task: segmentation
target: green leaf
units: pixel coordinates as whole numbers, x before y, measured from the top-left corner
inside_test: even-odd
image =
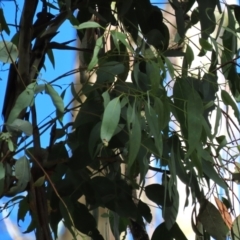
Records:
[[[104,92],[103,92],[102,96],[104,101],[104,108],[106,108],[106,107],[110,101],[110,96],[108,90]]]
[[[57,92],[51,85],[47,84],[46,85],[46,92],[51,98],[53,103],[57,110],[57,114],[60,119],[61,119],[64,112],[64,104],[62,99]]]
[[[0,8],[0,31],[5,31],[8,35],[10,34],[10,30],[4,16],[4,13],[2,8]]]
[[[234,114],[237,119],[240,125],[240,116],[238,108],[236,104],[227,91],[223,90],[221,90],[221,96],[224,104],[229,105],[231,106],[234,112]]]
[[[126,34],[120,32],[114,31],[110,31],[110,35],[111,34],[114,39],[115,37],[115,41],[119,41],[118,40],[123,44],[132,52],[133,52],[133,49],[126,40],[127,38]]]
[[[127,112],[127,113],[130,112],[132,108],[132,110],[131,117],[128,116],[127,118],[129,133],[129,145],[128,164],[128,168],[130,169],[134,162],[138,154],[141,143],[141,127],[139,117],[139,115],[136,110],[135,107],[133,108],[129,105]],[[129,110],[130,108],[130,111]]]
[[[152,220],[152,216],[150,207],[145,203],[140,200],[139,201],[137,207],[139,212],[144,218],[149,224]]]
[[[239,240],[240,238],[240,215],[238,215],[235,219],[232,226],[232,232],[231,230],[232,239],[237,240]]]
[[[33,131],[33,128],[31,123],[27,121],[20,119],[16,118],[18,119],[16,119],[10,124],[6,124],[7,129],[9,132],[14,131],[20,131],[27,135],[27,136],[31,136]]]
[[[186,236],[184,234],[180,228],[179,227],[177,223],[174,223],[174,224],[170,230],[167,229],[165,223],[166,222],[162,222],[154,231],[151,240],[160,240],[164,235],[164,240],[173,240],[173,238],[177,240],[187,240]]]
[[[202,160],[202,164],[203,172],[211,179],[217,184],[225,190],[227,190],[227,185],[224,181],[219,175],[214,168],[212,163],[208,161],[204,160]]]
[[[145,107],[145,111],[147,122],[148,124],[150,129],[150,133],[149,134],[154,136],[154,139],[155,145],[158,151],[159,156],[162,156],[163,146],[162,139],[162,135],[160,129],[159,120],[157,114],[151,106],[148,106],[146,103]]]
[[[172,202],[170,199],[169,195],[168,190],[165,190],[165,186],[158,184],[152,184],[147,186],[146,185],[145,190],[146,196],[152,201],[156,203],[158,205],[169,207],[172,206],[173,203]]]
[[[72,26],[75,28],[79,30],[81,29],[96,28],[100,28],[104,29],[103,27],[96,22],[94,21],[90,21],[82,23],[81,24],[77,26]]]
[[[55,69],[55,62],[54,55],[52,49],[48,49],[47,54],[48,57],[54,69]]]
[[[5,183],[5,168],[2,162],[0,162],[0,195],[1,197],[4,191]]]
[[[186,50],[185,57],[187,61],[188,66],[190,69],[191,64],[194,59],[194,54],[191,47],[188,45],[187,44]]]
[[[158,66],[157,63],[156,63],[152,61],[148,61],[146,64],[146,73],[150,80],[151,84],[151,90],[153,95],[154,95],[158,92],[159,88],[160,80],[160,71]]]
[[[103,37],[99,37],[96,42],[94,49],[93,55],[91,60],[88,66],[88,69],[89,71],[93,69],[98,62],[98,54],[100,50],[103,46]]]
[[[18,56],[18,50],[16,45],[15,45],[11,42],[4,41],[0,41],[0,61],[2,61],[4,63],[12,63],[16,61]]]
[[[33,104],[34,100],[34,91],[36,84],[37,83],[32,83],[27,86],[27,87],[18,97],[14,106],[10,113],[8,118],[7,123],[10,124],[18,117],[22,110]]]
[[[202,38],[200,38],[199,41],[200,44],[204,50],[208,51],[212,51],[212,45],[206,40]]]
[[[164,59],[167,66],[167,70],[168,70],[171,77],[173,80],[175,77],[175,73],[174,75],[175,70],[173,66],[172,62],[170,62],[170,61],[166,56]]]
[[[81,97],[80,99],[78,92],[77,94],[73,81],[71,84],[71,92],[75,100],[82,104]]]
[[[198,93],[196,91],[192,90],[189,94],[188,98],[187,107],[187,113],[188,133],[188,140],[189,148],[187,154],[185,158],[191,154],[200,142],[202,131],[202,121],[203,105],[202,100]]]
[[[17,217],[17,221],[19,224],[20,219],[23,223],[25,219],[25,217],[27,213],[30,209],[29,202],[28,204],[28,199],[29,198],[25,197],[23,198],[19,201],[19,205]]]
[[[119,98],[115,98],[109,102],[104,112],[103,117],[100,134],[102,140],[104,145],[108,147],[108,143],[112,137],[116,129],[120,119],[121,107],[120,100]]]
[[[29,181],[30,181],[31,176],[30,169],[30,165],[28,159],[24,156],[22,157],[16,161],[15,168],[15,176],[17,179],[18,180],[15,185],[10,188],[6,195],[7,196],[13,196],[25,190]]]
[[[202,203],[200,207],[200,210],[198,215],[197,218],[202,224],[205,230],[214,238],[218,240],[225,240],[226,238],[226,236],[229,231],[229,230],[224,221],[219,211],[212,203],[205,199]]]

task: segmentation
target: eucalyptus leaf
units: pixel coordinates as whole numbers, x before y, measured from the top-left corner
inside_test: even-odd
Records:
[[[5,179],[5,168],[2,162],[0,164],[0,195],[1,197],[4,191]]]
[[[12,43],[13,42],[4,41],[0,41],[0,61],[2,61],[4,63],[14,63],[17,59],[18,55],[18,51],[17,46]]]
[[[102,140],[104,145],[108,147],[108,143],[112,137],[116,129],[119,122],[121,110],[120,98],[114,98],[114,99],[110,101],[106,107],[104,112],[103,117],[100,134]]]
[[[27,86],[27,87],[18,97],[14,106],[10,112],[9,116],[7,120],[8,125],[9,124],[13,123],[14,120],[18,117],[22,110],[30,106],[34,103],[34,93],[36,85],[36,83],[32,83]]]
[[[6,126],[9,132],[14,131],[20,131],[27,135],[28,136],[32,135],[33,129],[32,124],[30,122],[20,119],[16,118],[18,119],[16,119],[10,124],[6,124]]]

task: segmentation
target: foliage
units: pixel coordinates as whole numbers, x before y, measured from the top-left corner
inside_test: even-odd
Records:
[[[97,229],[96,220],[89,211],[101,206],[109,210],[108,218],[115,238],[129,226],[135,239],[134,225],[144,230],[145,223],[151,223],[152,215],[148,204],[140,199],[142,192],[161,209],[164,220],[155,230],[151,239],[187,239],[175,220],[179,210],[179,196],[177,184],[180,179],[185,185],[187,194],[185,207],[191,199],[193,205],[192,228],[196,234],[207,239],[211,236],[218,240],[223,239],[230,233],[234,239],[240,239],[239,216],[234,216],[233,202],[235,197],[229,181],[239,181],[239,165],[235,163],[239,155],[236,133],[239,129],[240,115],[236,102],[240,101],[240,77],[237,72],[239,19],[240,6],[225,5],[223,9],[218,0],[204,1],[170,1],[177,21],[177,31],[174,44],[170,45],[170,35],[161,9],[151,4],[149,0],[140,0],[118,1],[114,4],[107,0],[43,2],[42,13],[35,13],[39,1],[25,0],[19,29],[13,39],[7,43],[2,36],[0,47],[0,60],[5,63],[11,63],[3,113],[5,121],[1,135],[0,195],[11,197],[5,208],[11,203],[19,203],[18,221],[23,220],[28,212],[32,220],[25,233],[35,231],[37,239],[52,239],[51,230],[56,238],[58,223],[63,219],[65,225],[76,238],[79,231],[96,240],[104,239]],[[69,72],[53,81],[39,84],[38,75],[44,65],[44,60],[47,53],[54,67],[54,48],[65,50],[70,49],[79,51],[87,65]],[[71,41],[63,43],[53,42],[53,38],[61,28],[62,23],[69,20],[75,28],[78,38],[82,43],[87,35],[89,43],[95,37],[93,48],[74,48],[67,45]],[[87,78],[78,92],[73,83],[69,84],[72,94],[72,100],[67,105],[63,100],[66,89],[59,95],[53,83],[62,77],[83,72]],[[37,123],[38,107],[35,103],[35,98],[44,91],[50,96],[56,109],[56,117],[51,118],[47,124]],[[200,66],[196,69],[191,67],[195,58],[192,47],[193,43],[186,33],[200,24],[198,57],[210,57],[210,63],[207,68]],[[145,179],[148,170],[162,173],[162,180],[146,186]],[[49,146],[45,149],[41,147],[41,135],[51,127]],[[4,18],[4,7],[0,12],[1,30],[9,34],[10,29]],[[181,72],[169,61],[168,57],[176,58],[182,56]],[[62,121],[65,114],[76,112],[77,116],[74,121],[66,124]],[[211,196],[218,197],[218,186],[225,191],[221,201],[217,198],[217,207],[213,204]],[[222,73],[231,92],[224,91],[224,85],[219,82],[217,71]],[[220,135],[220,127],[225,118],[227,135]],[[234,117],[230,117],[225,107],[233,109]],[[24,156],[15,160],[15,155],[24,150]],[[83,195],[86,199],[86,205],[78,201]],[[185,23],[187,12],[191,15],[190,20]],[[71,107],[72,101],[77,101],[79,106]],[[20,145],[32,137],[30,144]],[[235,172],[230,171],[231,165],[235,165]],[[95,82],[90,81],[92,75],[96,77]],[[28,192],[26,196],[19,196],[24,191]],[[35,14],[38,20],[32,24]],[[150,166],[155,160],[157,167]],[[199,5],[191,10],[195,2]],[[215,16],[216,8],[220,12]],[[111,47],[107,47],[107,38]],[[218,42],[220,33],[222,41]],[[224,23],[228,17],[228,24]],[[140,193],[134,194],[137,189]]]

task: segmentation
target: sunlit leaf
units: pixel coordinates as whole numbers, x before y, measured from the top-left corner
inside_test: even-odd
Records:
[[[0,61],[2,61],[4,63],[11,63],[15,62],[18,56],[18,51],[17,46],[12,43],[13,42],[0,41]]]
[[[232,219],[230,213],[229,213],[227,208],[224,204],[224,203],[219,200],[219,199],[215,197],[216,198],[214,198],[220,213],[226,225],[228,226],[229,230],[231,230],[233,224]]]
[[[77,26],[72,26],[75,28],[79,30],[81,29],[92,28],[100,28],[104,29],[103,27],[96,22],[94,21],[90,21],[82,23],[81,24]]]
[[[10,124],[17,118],[23,109],[27,108],[27,107],[32,105],[34,101],[34,94],[36,83],[32,83],[27,86],[27,87],[18,97],[14,106],[10,113],[8,118],[7,123]]]
[[[32,135],[33,129],[32,124],[30,122],[20,119],[16,118],[18,119],[16,119],[10,124],[6,124],[8,131],[20,131],[27,135],[28,136]]]
[[[115,98],[109,102],[105,109],[102,122],[100,135],[104,145],[108,147],[108,143],[112,137],[116,129],[119,122],[121,109],[120,99],[119,98]]]
[[[53,103],[57,110],[58,116],[61,119],[64,112],[64,105],[63,100],[59,95],[57,92],[51,85],[47,84],[46,83],[45,90],[46,88],[46,92],[51,98]]]

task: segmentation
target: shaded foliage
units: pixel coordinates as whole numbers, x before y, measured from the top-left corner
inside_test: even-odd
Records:
[[[224,239],[231,229],[234,237],[239,239],[238,216],[232,225],[226,225],[226,220],[208,198],[211,193],[210,180],[224,190],[231,209],[230,189],[222,175],[223,170],[231,172],[227,168],[229,161],[221,156],[222,151],[229,152],[229,144],[239,145],[233,131],[233,126],[227,121],[228,137],[218,135],[221,119],[230,118],[220,103],[216,92],[221,91],[221,98],[224,105],[231,107],[238,122],[231,120],[239,131],[239,111],[235,101],[240,102],[239,75],[236,70],[235,61],[238,57],[237,30],[236,24],[239,20],[239,6],[226,5],[229,22],[227,26],[223,26],[224,17],[219,1],[171,1],[175,13],[177,24],[176,48],[169,49],[170,43],[169,31],[165,23],[162,10],[147,0],[116,1],[114,6],[111,1],[92,0],[88,1],[59,1],[53,4],[43,0],[42,12],[35,13],[38,1],[25,0],[19,29],[11,42],[1,41],[0,60],[11,64],[3,114],[5,122],[1,136],[0,195],[13,197],[7,204],[19,201],[17,194],[27,191],[27,197],[22,197],[19,204],[18,221],[23,220],[29,211],[32,220],[25,233],[36,230],[36,239],[52,239],[51,230],[57,239],[57,224],[62,220],[75,239],[78,230],[96,240],[104,238],[97,228],[96,220],[90,212],[100,206],[107,209],[111,229],[115,238],[129,226],[135,239],[148,239],[145,229],[145,222],[151,223],[152,216],[148,203],[139,199],[143,190],[149,199],[162,209],[163,222],[155,230],[151,239],[170,239],[185,240],[186,238],[176,222],[179,207],[178,178],[185,184],[187,195],[185,207],[187,206],[191,195],[195,214],[192,221],[192,228],[198,236],[210,235],[217,239]],[[38,84],[37,76],[44,65],[45,55],[48,55],[54,67],[54,48],[65,50],[69,49],[80,51],[86,63],[85,67],[73,70],[72,75],[81,71],[97,77],[93,83],[90,78],[83,82],[81,90],[77,92],[71,83],[72,100],[78,101],[79,106],[73,108],[63,102],[64,91],[60,96],[53,83]],[[198,74],[191,73],[191,65],[195,57],[186,36],[188,29],[193,27],[200,22],[199,56],[203,57],[210,52],[211,62],[207,70],[199,69]],[[75,27],[77,36],[82,43],[87,37],[87,45],[82,48],[73,48],[66,45],[72,41],[61,43],[53,42],[53,38],[61,28],[61,24],[68,19]],[[36,96],[44,91],[49,95],[56,110],[56,115],[45,125],[37,123],[38,107],[34,102]],[[149,169],[162,173],[162,181],[145,186],[145,178]],[[167,56],[179,57],[179,50],[184,42],[181,72],[177,73]],[[44,128],[51,128],[48,148],[42,149],[40,141]],[[224,90],[218,81],[217,70],[221,70],[225,78],[229,80],[230,93]],[[71,123],[63,124],[63,115],[78,110],[76,118]],[[218,24],[223,30],[221,46],[212,35]],[[9,27],[4,18],[4,9],[0,10],[1,29],[9,34]],[[33,136],[32,147],[27,146],[19,150],[21,144],[29,136]],[[189,22],[185,24],[186,15],[195,2],[199,5],[194,10]],[[15,160],[15,154],[24,149],[25,156]],[[239,170],[237,166],[232,180],[239,180]],[[216,7],[220,13],[220,22],[216,21],[215,12]],[[235,154],[230,161],[233,165],[239,154]],[[77,201],[83,196],[86,200],[86,205]],[[153,158],[157,164],[156,169],[151,166]],[[171,75],[171,81],[166,81],[167,75]],[[139,195],[132,194],[137,190],[141,190]],[[36,14],[38,22],[32,23]],[[216,119],[209,118],[216,112]],[[209,186],[203,188],[203,181]],[[122,170],[122,166],[126,166],[126,172]],[[53,9],[59,13],[53,15]],[[107,47],[108,39],[111,46]],[[82,96],[87,98],[82,102]]]

